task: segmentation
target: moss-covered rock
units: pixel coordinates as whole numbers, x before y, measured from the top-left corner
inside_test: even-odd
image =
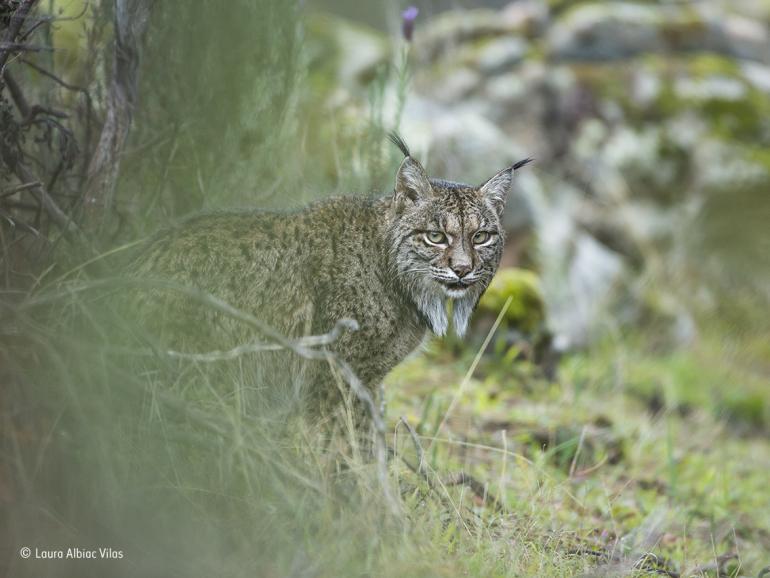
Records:
[[[415,36],[414,47],[418,60],[423,64],[453,57],[457,51],[466,45],[502,37],[530,37],[542,26],[545,16],[536,10],[529,16],[513,10],[501,12],[488,9],[474,9],[462,11],[446,11],[432,18]]]
[[[498,272],[480,301],[478,308],[479,312],[497,316],[510,298],[510,302],[504,316],[504,322],[510,327],[514,327],[524,333],[531,333],[542,327],[546,317],[545,304],[541,290],[538,276],[534,272],[516,268],[505,268]]]
[[[749,66],[723,55],[704,53],[685,53],[665,56],[649,54],[622,62],[575,62],[568,65],[575,77],[578,90],[598,113],[578,123],[572,143],[572,153],[581,166],[593,166],[600,174],[591,180],[590,186],[600,198],[645,197],[667,205],[679,202],[693,194],[698,195],[741,187],[758,187],[770,181],[760,155],[754,153],[770,145],[770,69],[755,63]]]

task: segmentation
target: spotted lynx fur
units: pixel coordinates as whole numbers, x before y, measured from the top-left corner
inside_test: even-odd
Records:
[[[465,332],[472,312],[496,271],[503,251],[504,233],[500,222],[514,171],[531,160],[527,159],[499,172],[479,187],[430,178],[399,137],[390,137],[406,155],[397,172],[394,192],[378,198],[342,197],[329,199],[295,212],[247,211],[196,216],[156,236],[131,268],[134,275],[164,279],[203,290],[256,317],[289,337],[328,333],[342,317],[356,320],[360,329],[343,334],[330,348],[347,361],[369,390],[375,391],[385,375],[421,343],[428,331],[443,336],[452,327],[459,336]],[[172,292],[159,290],[145,296],[141,311],[149,327],[172,347],[189,351],[221,350],[262,338],[247,326]],[[312,398],[333,398],[337,389],[327,362],[305,363],[302,388]],[[255,365],[270,369],[270,379],[292,367],[287,354],[265,353],[256,357]],[[297,373],[288,380],[297,391]]]

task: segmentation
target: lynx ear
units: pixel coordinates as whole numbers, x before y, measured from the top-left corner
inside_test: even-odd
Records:
[[[396,177],[395,193],[395,197],[398,202],[408,200],[414,203],[420,199],[432,195],[432,188],[427,176],[422,166],[409,155],[402,162]]]
[[[502,215],[510,188],[514,171],[530,163],[533,159],[529,158],[518,162],[511,166],[499,172],[479,187],[480,194],[484,198],[494,207],[498,214],[498,217]]]

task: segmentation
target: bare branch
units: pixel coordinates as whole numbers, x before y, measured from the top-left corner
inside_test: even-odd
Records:
[[[65,81],[56,75],[28,59],[22,58],[19,60],[39,73],[53,80],[58,84],[69,90],[81,92],[88,95],[88,91],[84,88],[79,86],[73,85]]]
[[[83,6],[80,13],[69,17],[48,15],[33,18],[34,22],[26,31],[19,36],[19,40],[24,40],[30,36],[36,29],[43,25],[53,22],[61,22],[77,20],[84,16],[90,7],[90,2],[86,1]]]
[[[39,181],[34,181],[32,182],[24,183],[10,188],[0,192],[0,198],[2,198],[13,195],[17,193],[28,189],[40,185]]]
[[[2,77],[8,89],[12,99],[18,110],[22,119],[29,117],[30,113],[30,107],[20,87],[11,74],[9,70],[3,70]]]
[[[218,350],[202,353],[191,353],[169,350],[160,352],[169,358],[208,363],[230,360],[250,354],[269,351],[278,351],[287,349],[284,345],[273,343],[254,342],[241,345],[225,351]],[[334,343],[345,330],[356,331],[359,325],[352,319],[340,319],[331,331],[325,334],[307,336],[291,341],[294,346],[303,348],[325,346]],[[149,349],[138,350],[122,349],[115,349],[118,353],[146,356],[155,356],[159,352]]]
[[[22,2],[10,18],[10,23],[2,40],[0,40],[0,72],[4,71],[8,59],[15,45],[15,41],[26,18],[33,7],[38,0],[22,0]]]
[[[53,52],[53,48],[45,46],[38,46],[15,42],[0,42],[0,53],[21,52]]]
[[[17,177],[23,183],[27,183],[20,190],[29,190],[56,225],[62,229],[69,237],[76,236],[82,241],[84,240],[77,225],[58,205],[48,193],[46,187],[32,173],[24,164],[24,153],[11,150],[10,143],[3,141],[0,145],[0,159]],[[5,68],[2,72],[2,77],[17,108],[22,119],[19,126],[24,126],[32,124],[43,124],[57,128],[64,136],[71,143],[72,133],[55,119],[68,117],[66,113],[38,105],[30,105],[21,88],[9,70]],[[67,159],[63,157],[55,174],[56,177]],[[45,116],[41,119],[37,119],[41,115]]]
[[[418,456],[418,461],[417,472],[424,476],[428,476],[425,470],[425,463],[424,450],[414,429],[404,416],[401,416],[399,422],[405,426],[411,438]]]
[[[0,210],[0,217],[6,219],[10,226],[13,228],[17,227],[32,234],[37,237],[40,237],[40,233],[33,227]]]
[[[28,118],[21,124],[29,124],[33,122],[36,116],[41,115],[45,115],[61,119],[65,119],[70,118],[68,114],[51,108],[36,104],[31,107],[29,113]]]
[[[64,233],[71,237],[75,236],[78,240],[83,241],[82,233],[76,223],[69,218],[69,217],[50,196],[42,184],[39,179],[35,178],[29,170],[20,161],[16,161],[5,143],[0,142],[0,161],[4,162],[16,175],[19,180],[27,184],[35,183],[28,188],[32,194],[41,204],[49,216],[60,228]]]
[[[1,204],[5,207],[22,210],[32,211],[36,212],[39,211],[40,207],[38,204],[29,203],[29,202],[10,200],[3,200]]]

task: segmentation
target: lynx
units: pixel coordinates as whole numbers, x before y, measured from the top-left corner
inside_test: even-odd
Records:
[[[473,310],[496,272],[505,241],[501,218],[514,172],[532,160],[528,158],[500,171],[479,187],[429,177],[397,134],[390,137],[404,154],[392,193],[379,198],[343,197],[329,199],[292,213],[253,211],[199,215],[153,238],[134,265],[132,274],[166,280],[203,290],[252,315],[291,338],[329,332],[341,318],[355,319],[359,330],[342,334],[329,348],[348,363],[365,386],[374,393],[385,375],[421,344],[428,331],[441,337],[451,328],[462,337]],[[141,312],[150,326],[172,347],[190,351],[228,348],[261,338],[250,327],[170,292],[157,290],[145,297]],[[296,372],[289,380],[305,399],[337,399],[337,387],[328,364],[320,361],[305,365],[300,389]],[[266,352],[253,361],[262,369],[269,368],[267,380],[276,381],[276,373],[287,372],[289,358]]]

